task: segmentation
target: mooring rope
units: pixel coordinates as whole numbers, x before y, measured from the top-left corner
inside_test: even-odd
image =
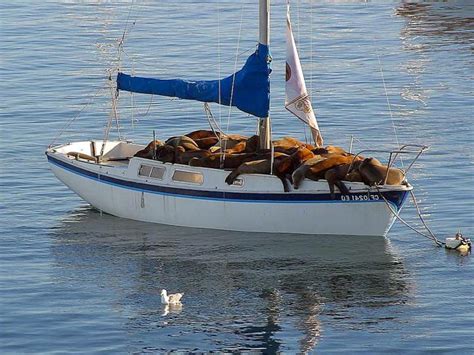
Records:
[[[442,247],[446,243],[439,241],[426,224],[422,216],[415,199],[414,198],[414,194],[410,194],[414,200],[418,215],[426,229],[428,230],[430,234],[426,234],[409,225],[405,220],[400,217],[399,213],[396,212],[392,207],[389,202],[381,192],[378,186],[376,184],[375,186],[379,194],[382,198],[391,212],[394,216],[396,218],[403,224],[418,234],[424,237],[433,241],[438,247]]]

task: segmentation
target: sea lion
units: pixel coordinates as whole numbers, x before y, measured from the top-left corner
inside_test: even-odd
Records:
[[[330,146],[325,147],[329,154],[339,154],[344,155],[349,154],[351,153],[346,152],[343,148],[336,146],[328,145]]]
[[[169,138],[166,142],[165,140],[165,145],[167,145],[171,146],[175,148],[179,146],[181,146],[186,150],[196,150],[200,149],[199,147],[194,140],[186,136],[176,136]]]
[[[213,154],[207,150],[202,149],[196,150],[183,151],[185,149],[181,147],[177,147],[175,151],[176,155],[175,160],[176,163],[188,165],[192,159],[196,158],[198,159],[208,157]]]
[[[199,139],[210,138],[218,138],[220,135],[220,133],[209,130],[197,130],[184,135],[195,141]]]
[[[219,142],[219,138],[215,136],[213,137],[208,137],[196,139],[194,140],[200,149],[203,149],[207,150],[213,146],[214,146]]]
[[[389,168],[386,166],[381,164],[377,159],[373,158],[365,158],[362,162],[356,169],[359,173],[363,182],[368,186],[381,185],[385,184],[388,185],[399,185],[403,183],[405,179],[405,175],[403,171],[397,168]],[[385,179],[386,175],[388,177]]]
[[[339,165],[350,163],[354,160],[360,160],[360,157],[354,158],[353,156],[347,155],[333,154],[329,154],[326,159],[320,161],[316,163],[311,166],[306,174],[306,178],[308,178],[316,181],[323,178],[326,171],[330,169]]]
[[[240,144],[241,143],[247,141],[248,137],[246,136],[234,134],[230,134],[228,135],[221,135],[221,141],[217,144],[209,148],[213,153],[221,152],[223,150],[228,153],[236,153],[243,152],[245,148],[245,144]],[[240,146],[233,150],[239,143]]]
[[[271,160],[268,156],[264,159],[254,160],[245,162],[241,164],[230,173],[225,180],[227,184],[231,185],[239,175],[244,174],[269,174],[271,170]],[[274,173],[282,182],[285,192],[289,191],[288,181],[286,179],[282,174],[275,174],[275,170]],[[288,157],[288,155],[281,153],[274,153],[274,166],[280,162],[282,158],[283,159]],[[267,154],[264,155],[267,156]]]
[[[278,148],[288,149],[293,148],[298,148],[306,144],[292,137],[283,137],[283,138],[273,141],[272,144],[275,150]]]
[[[307,178],[316,181],[323,179],[326,171],[336,166],[352,162],[353,160],[357,161],[363,159],[360,157],[355,157],[349,154],[343,155],[334,153],[330,154],[317,155],[313,158],[308,160],[302,165],[292,173],[293,187],[297,190],[304,178]]]
[[[189,165],[192,166],[204,167],[213,168],[234,169],[241,165],[242,163],[253,160],[258,159],[258,155],[254,153],[227,154],[220,153],[212,153],[208,156],[206,156],[199,158],[193,158],[189,160]]]
[[[258,151],[259,137],[258,135],[254,135],[252,136],[246,140],[246,144],[244,152],[248,153],[252,153]]]
[[[224,153],[229,154],[236,154],[244,152],[246,147],[246,141],[242,141],[232,146],[234,147],[231,148],[227,148],[227,144],[225,141],[222,145],[222,148],[224,148]]]
[[[175,159],[175,148],[171,146],[167,145],[160,145],[156,147],[154,154],[153,149],[148,149],[146,148],[136,153],[133,157],[139,157],[149,159],[155,159],[164,162],[170,162],[174,163]],[[152,143],[149,144],[152,145]]]
[[[343,182],[343,180],[350,181],[362,181],[360,175],[358,171],[356,176],[355,172],[361,163],[361,160],[355,160],[357,161],[336,166],[326,171],[323,178],[327,181],[332,199],[335,199],[334,186],[337,186],[342,194],[348,194],[349,191]],[[347,180],[349,169],[354,169],[353,174],[350,178],[350,180]]]
[[[156,140],[152,141],[143,149],[134,154],[134,157],[140,157],[150,159],[154,158],[153,157],[153,152],[154,148],[156,148],[162,146],[163,144],[164,143],[159,140]]]
[[[292,154],[290,156],[279,159],[275,162],[274,169],[274,174],[282,179],[287,178],[291,179],[291,175],[294,171],[297,168],[306,161],[314,157],[312,151],[303,146],[301,146]],[[284,191],[287,192],[287,190]]]
[[[156,151],[156,160],[164,162],[175,163],[176,161],[176,157],[179,152],[184,152],[184,148],[180,146],[180,147],[176,148],[172,146],[165,144],[165,145],[158,147]]]
[[[185,135],[185,136],[191,139],[197,144],[200,149],[208,149],[213,146],[219,142],[220,133],[209,130],[197,130],[186,134]]]

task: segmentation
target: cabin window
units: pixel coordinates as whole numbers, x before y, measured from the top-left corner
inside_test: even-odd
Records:
[[[175,171],[172,178],[174,181],[178,181],[197,184],[202,184],[203,182],[203,176],[201,173],[189,172],[190,171],[175,170]]]
[[[147,165],[141,165],[139,169],[138,174],[140,176],[144,176],[149,177],[152,169],[152,167]]]
[[[162,179],[164,175],[165,169],[164,167],[153,167],[150,176],[151,178]]]

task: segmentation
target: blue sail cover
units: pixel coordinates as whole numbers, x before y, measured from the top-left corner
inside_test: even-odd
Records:
[[[132,92],[167,96],[200,101],[205,102],[214,102],[229,106],[232,105],[247,113],[260,117],[267,117],[269,114],[270,86],[269,75],[271,71],[269,60],[269,48],[265,45],[259,44],[257,50],[247,60],[243,68],[234,74],[220,80],[202,81],[190,81],[179,79],[164,80],[130,76],[126,74],[119,72],[117,78],[117,89]],[[221,94],[219,98],[219,81]],[[232,86],[234,80],[234,88],[232,93]]]

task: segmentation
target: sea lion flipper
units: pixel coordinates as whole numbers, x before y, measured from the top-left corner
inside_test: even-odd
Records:
[[[335,182],[335,184],[339,189],[341,193],[345,195],[349,194],[349,191],[345,184],[340,180],[339,180]]]
[[[240,174],[238,169],[239,168],[235,169],[226,177],[225,181],[228,185],[232,185],[235,180],[238,176]]]

